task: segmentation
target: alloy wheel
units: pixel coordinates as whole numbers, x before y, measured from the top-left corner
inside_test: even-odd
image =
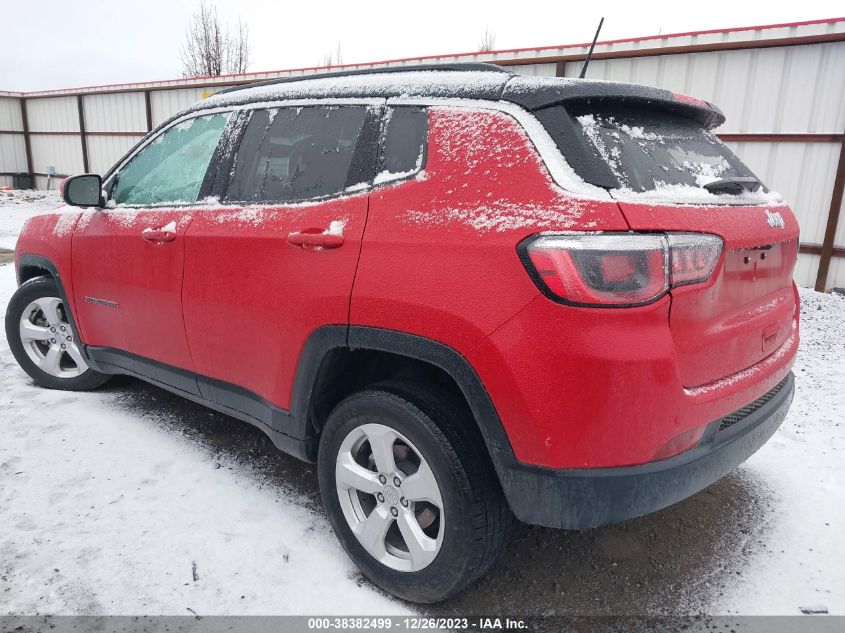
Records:
[[[337,493],[344,516],[354,535],[368,553],[381,563],[395,570],[411,572],[425,568],[435,559],[441,548],[444,532],[444,513],[441,492],[430,466],[417,448],[405,436],[383,424],[369,423],[355,428],[345,438],[338,453],[335,474]]]
[[[31,302],[25,309],[20,318],[19,331],[22,344],[27,355],[37,367],[49,375],[59,378],[74,378],[87,371],[88,367],[78,348],[77,343],[72,331],[61,299],[54,297],[42,297]]]

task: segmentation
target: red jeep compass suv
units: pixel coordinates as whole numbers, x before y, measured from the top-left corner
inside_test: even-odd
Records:
[[[451,65],[310,76],[224,90],[154,129],[107,174],[74,176],[62,186],[67,208],[29,220],[16,246],[19,287],[6,312],[6,336],[21,367],[41,386],[62,389],[95,389],[112,374],[129,374],[261,427],[280,449],[317,464],[325,510],[345,550],[372,581],[404,599],[438,601],[461,590],[491,567],[503,550],[512,514],[524,522],[567,529],[589,528],[649,513],[684,499],[722,477],[761,447],[782,423],[793,395],[792,365],[798,345],[798,297],[791,277],[798,250],[798,225],[792,212],[711,131],[725,116],[708,102],[654,88],[583,80],[523,77],[487,65]]]

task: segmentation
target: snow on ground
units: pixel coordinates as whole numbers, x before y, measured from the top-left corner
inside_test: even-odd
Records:
[[[3,336],[0,342],[0,402],[3,423],[0,468],[0,612],[27,613],[122,614],[198,614],[359,613],[397,614],[405,611],[400,604],[363,585],[330,530],[325,518],[294,492],[268,486],[245,466],[218,462],[199,444],[150,422],[145,416],[121,410],[119,392],[75,393],[37,389],[15,363]],[[3,312],[15,285],[12,265],[0,265],[0,308]],[[326,587],[333,588],[327,601]]]
[[[50,211],[62,204],[57,191],[16,190],[6,191],[0,190],[0,249],[6,249],[13,250],[19,234],[26,220],[31,216]]]
[[[745,535],[737,533],[736,538],[746,543],[742,549],[753,552],[746,572],[737,580],[737,591],[726,591],[714,608],[714,613],[769,614],[796,615],[796,607],[825,605],[832,614],[845,615],[845,446],[845,296],[802,289],[801,341],[794,371],[796,378],[796,395],[786,421],[769,442],[739,470],[772,501],[765,541],[753,542]]]

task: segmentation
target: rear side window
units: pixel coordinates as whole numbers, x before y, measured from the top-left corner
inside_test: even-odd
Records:
[[[147,205],[162,203],[195,202],[206,174],[212,156],[228,118],[229,114],[213,114],[189,119],[172,126],[137,153],[117,174],[111,192],[111,198],[116,204]]]
[[[389,113],[382,142],[380,171],[376,178],[377,183],[403,178],[421,170],[425,162],[425,157],[428,117],[427,111],[421,108],[405,107],[394,107]]]
[[[643,110],[620,113],[601,112],[580,114],[575,117],[582,132],[604,162],[606,162],[617,178],[621,187],[641,192],[679,185],[701,187],[721,179],[753,177],[753,173],[713,133],[691,120],[658,112],[651,112]]]
[[[336,106],[332,107],[310,107],[257,110],[252,113],[236,154],[230,182],[225,199],[233,201],[256,202],[287,202],[327,196],[339,193],[344,189],[356,146],[366,115],[366,108],[357,106]]]

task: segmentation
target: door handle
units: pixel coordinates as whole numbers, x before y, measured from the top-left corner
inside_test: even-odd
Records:
[[[142,236],[145,240],[153,242],[171,242],[175,240],[176,236],[175,232],[164,229],[153,229],[147,228],[142,231]]]
[[[292,232],[288,234],[288,240],[291,244],[305,248],[310,247],[318,247],[328,249],[336,248],[343,245],[344,239],[342,235],[327,232],[321,229],[306,229],[300,232]]]

